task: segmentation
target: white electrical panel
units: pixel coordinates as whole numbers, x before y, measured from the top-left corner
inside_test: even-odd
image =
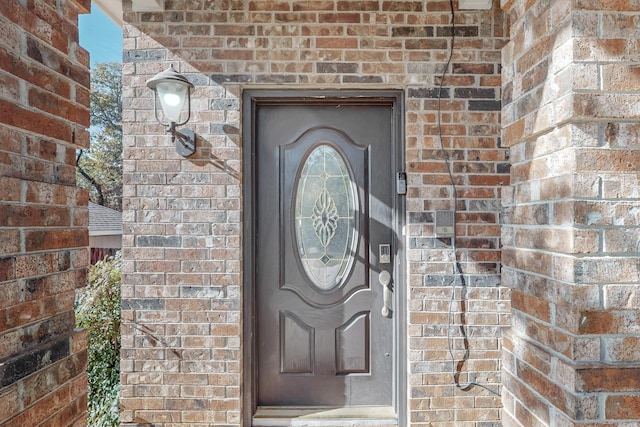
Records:
[[[459,0],[459,10],[487,10],[491,9],[492,4],[492,0]]]
[[[453,237],[455,234],[455,212],[452,210],[436,210],[435,213],[435,233],[437,237]]]

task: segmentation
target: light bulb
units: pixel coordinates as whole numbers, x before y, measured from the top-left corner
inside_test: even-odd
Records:
[[[180,104],[180,97],[177,95],[172,93],[168,93],[164,95],[164,103],[170,106],[176,106]]]
[[[189,88],[186,86],[181,84],[169,82],[165,82],[157,84],[157,90],[163,110],[165,115],[171,122],[178,123],[180,118],[180,114],[182,110],[187,97]]]

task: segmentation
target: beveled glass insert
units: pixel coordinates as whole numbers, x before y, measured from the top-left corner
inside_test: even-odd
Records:
[[[323,144],[315,148],[304,161],[302,170],[295,188],[296,201],[295,212],[295,228],[299,255],[306,273],[315,286],[325,292],[341,285],[353,262],[353,256],[357,242],[357,215],[358,209],[354,183],[342,156],[331,146]]]

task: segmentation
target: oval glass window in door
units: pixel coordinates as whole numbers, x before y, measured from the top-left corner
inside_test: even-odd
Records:
[[[330,145],[322,144],[311,151],[303,162],[302,171],[294,188],[296,200],[295,205],[295,230],[298,252],[305,272],[314,286],[324,293],[342,285],[350,271],[356,250],[358,230],[357,218],[359,209],[356,189],[348,168],[339,152]]]

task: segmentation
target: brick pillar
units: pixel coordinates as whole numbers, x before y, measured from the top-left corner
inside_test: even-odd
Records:
[[[504,426],[538,426],[611,425],[640,420],[640,295],[638,291],[640,230],[638,226],[640,151],[640,11],[628,2],[541,0],[524,2],[502,0],[502,7],[510,15],[511,41],[503,51],[503,143],[512,150],[511,191],[504,191],[503,282],[512,289],[512,329],[504,338]]]
[[[77,148],[88,146],[89,104],[88,53],[78,46],[77,15],[88,11],[90,0],[27,1],[1,0],[0,5],[0,423],[4,426],[80,426],[85,424],[87,400],[86,375],[86,332],[75,330],[74,303],[76,287],[85,285],[88,262],[88,216],[86,191],[75,188],[75,154]]]

